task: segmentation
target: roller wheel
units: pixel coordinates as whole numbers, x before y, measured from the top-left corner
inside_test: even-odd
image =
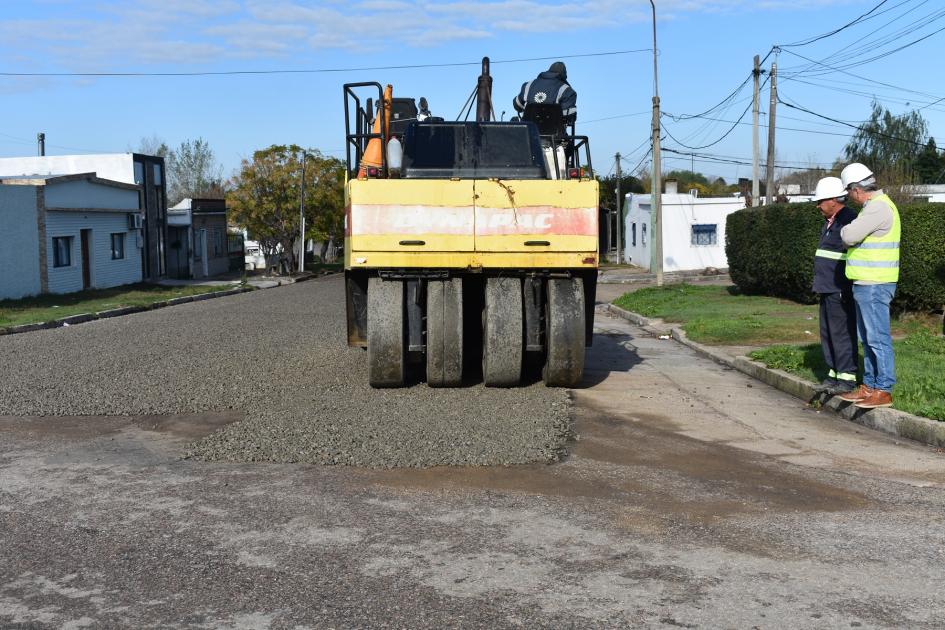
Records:
[[[369,370],[369,382],[372,387],[399,387],[403,385],[405,373],[404,330],[404,282],[395,280],[384,280],[378,277],[373,277],[369,279],[368,294],[367,327],[367,347]]]
[[[579,277],[572,279],[549,279],[546,316],[546,336],[547,358],[543,373],[543,380],[547,387],[574,387],[582,381],[585,353],[585,310],[583,282]]]
[[[458,387],[462,382],[463,352],[463,312],[462,279],[455,278],[447,281],[430,281],[427,285],[427,319],[426,362],[427,384],[433,387]]]
[[[523,317],[522,284],[520,278],[488,278],[485,291],[485,308],[483,316],[483,378],[486,386],[509,387],[519,385],[521,378],[524,347],[523,338]]]

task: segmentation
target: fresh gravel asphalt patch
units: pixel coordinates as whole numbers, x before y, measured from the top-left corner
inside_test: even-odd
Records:
[[[559,460],[571,435],[568,392],[538,383],[515,389],[489,389],[479,384],[453,389],[437,389],[421,384],[402,389],[374,390],[367,383],[367,352],[346,346],[343,279],[339,276],[63,328],[0,337],[0,415],[24,416],[133,415],[189,414],[212,411],[238,412],[244,418],[191,445],[187,455],[202,460],[237,462],[298,462],[376,467],[425,467],[443,465],[506,465]]]

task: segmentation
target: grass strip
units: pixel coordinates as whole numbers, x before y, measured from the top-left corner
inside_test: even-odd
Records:
[[[945,338],[924,329],[919,329],[893,342],[897,381],[893,391],[893,408],[940,421],[945,421],[945,380],[941,378],[942,368],[945,363]],[[821,382],[828,374],[819,343],[800,345],[776,345],[748,353],[749,357],[763,363],[769,368],[782,370],[813,382]],[[859,374],[863,373],[861,355]]]
[[[51,321],[78,314],[93,313],[114,309],[135,306],[145,306],[164,300],[232,289],[235,285],[211,286],[200,285],[188,286],[167,286],[143,284],[133,284],[106,289],[95,289],[66,294],[47,294],[15,300],[0,300],[0,328]]]
[[[649,287],[625,294],[614,301],[616,305],[647,317],[656,317],[668,322],[681,324],[688,337],[697,342],[718,345],[759,345],[816,339],[818,334],[818,306],[801,304],[771,297],[742,295],[732,286],[701,286],[681,284],[661,287]]]
[[[649,287],[622,295],[613,303],[624,309],[679,325],[691,340],[708,345],[767,346],[748,355],[774,369],[780,369],[813,382],[821,382],[827,374],[819,341],[819,307],[776,298],[741,294],[736,287],[680,285]],[[897,382],[893,391],[895,408],[937,420],[945,420],[945,379],[941,377],[945,363],[945,338],[936,334],[940,327],[937,319],[919,315],[905,315],[892,321]],[[863,374],[861,358],[859,374]]]

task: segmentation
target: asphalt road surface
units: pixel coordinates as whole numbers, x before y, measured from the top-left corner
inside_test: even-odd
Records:
[[[510,392],[471,387],[444,401],[422,385],[357,407],[373,428],[331,429],[360,421],[327,392],[357,392],[365,358],[336,340],[342,314],[339,279],[328,279],[52,331],[0,338],[0,444],[0,628],[72,628],[623,627],[781,628],[945,627],[945,454],[898,441],[803,407],[802,403],[618,320],[601,316],[583,387],[567,393],[536,387]],[[397,441],[380,460],[338,437],[339,462],[369,463],[372,467],[288,463],[289,443],[331,431]],[[503,420],[519,425],[482,446],[474,429],[456,427],[464,404],[475,414],[496,414],[479,425],[483,433]],[[498,453],[542,463],[511,466],[427,467],[443,449],[442,461],[471,461]],[[258,397],[296,411],[315,404],[307,426],[298,417],[280,425],[278,414],[260,416]],[[401,403],[431,424],[418,434],[396,436],[396,430],[419,430],[399,418]],[[232,462],[182,456],[232,443]],[[269,371],[308,369],[313,385],[287,375],[288,386]],[[371,406],[392,404],[392,427],[384,428]],[[228,382],[238,372],[220,363],[230,354],[246,366],[243,380]],[[239,436],[257,439],[255,463]],[[241,359],[246,350],[263,353],[261,362]],[[291,342],[307,341],[311,357]],[[389,469],[401,455],[407,467]]]

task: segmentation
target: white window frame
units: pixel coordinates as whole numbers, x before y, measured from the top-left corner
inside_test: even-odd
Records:
[[[111,233],[110,237],[111,251],[111,260],[125,260],[125,254],[126,232],[119,232],[117,233]],[[120,256],[116,256],[116,249],[115,247],[116,237],[119,237],[118,241],[120,244]]]

